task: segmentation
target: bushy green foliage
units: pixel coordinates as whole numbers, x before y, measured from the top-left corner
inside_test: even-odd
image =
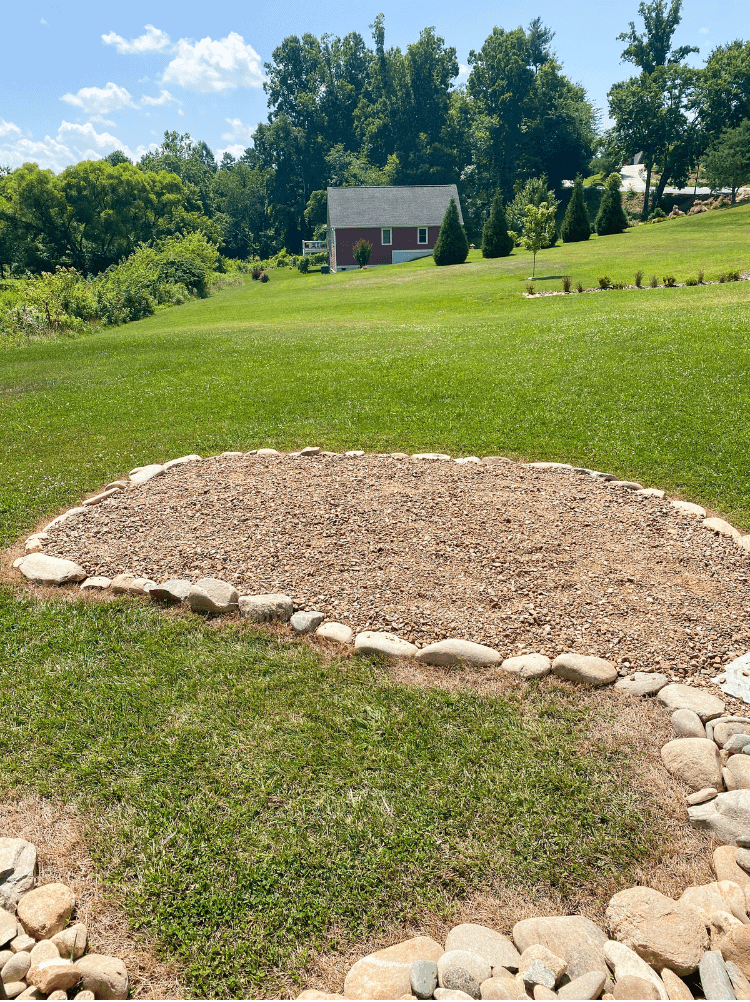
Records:
[[[503,203],[502,193],[498,191],[494,196],[489,217],[485,223],[482,235],[482,253],[484,258],[494,258],[507,256],[511,253],[515,242],[508,232],[508,224]]]
[[[619,174],[613,172],[607,180],[606,187],[596,219],[595,226],[596,231],[599,236],[621,233],[628,228],[627,216],[623,208],[620,187],[621,179]]]
[[[361,269],[369,263],[372,250],[372,244],[362,238],[354,244],[352,249],[355,260]]]
[[[575,179],[572,197],[567,208],[561,229],[562,240],[567,243],[578,242],[590,239],[591,227],[585,202],[582,177],[580,175]]]
[[[442,266],[464,263],[469,253],[469,245],[467,237],[459,218],[457,206],[455,200],[451,198],[440,228],[439,234],[433,251],[433,255],[436,265]]]
[[[542,249],[554,244],[556,233],[555,221],[556,203],[549,205],[544,201],[538,206],[528,204],[524,222],[522,239],[525,248],[533,253],[533,263],[532,278],[535,277],[535,262],[537,253]]]
[[[555,212],[560,202],[556,199],[554,190],[548,187],[547,177],[543,175],[538,177],[532,177],[519,186],[514,198],[507,206],[506,213],[509,229],[517,234],[519,242],[526,218],[528,205],[540,206],[543,201],[549,206],[554,206]],[[558,236],[556,232],[551,237],[551,243],[547,246],[553,246]]]

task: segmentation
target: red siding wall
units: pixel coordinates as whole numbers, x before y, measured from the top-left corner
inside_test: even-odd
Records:
[[[392,244],[384,246],[382,245],[380,228],[361,228],[347,229],[337,228],[335,232],[336,248],[336,267],[356,265],[352,249],[354,244],[360,239],[366,239],[372,246],[370,265],[392,264],[391,251],[396,250],[433,250],[441,226],[428,226],[428,242],[425,246],[418,244],[418,227],[392,227]]]

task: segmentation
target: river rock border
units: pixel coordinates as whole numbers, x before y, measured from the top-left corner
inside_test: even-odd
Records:
[[[56,882],[37,885],[38,864],[36,846],[23,838],[0,838],[0,999],[40,999],[61,1000],[128,999],[129,977],[125,964],[119,958],[87,952],[88,927],[80,922],[69,924],[76,906],[75,894],[66,884]]]
[[[146,484],[175,466],[202,461],[198,454],[138,467],[26,539],[26,554],[14,563],[26,578],[40,585],[79,583],[81,589],[142,596],[153,602],[190,606],[191,611],[216,615],[234,612],[255,623],[287,623],[295,635],[314,634],[365,655],[374,654],[442,667],[466,664],[478,667],[498,666],[527,680],[554,675],[585,686],[611,686],[635,698],[655,697],[672,711],[673,738],[661,751],[664,767],[689,786],[687,813],[691,824],[710,833],[719,844],[713,855],[716,882],[687,889],[677,901],[647,887],[634,887],[614,894],[606,910],[606,931],[584,916],[545,916],[516,923],[511,938],[481,925],[463,924],[451,930],[443,946],[428,937],[416,937],[362,958],[348,971],[341,995],[305,990],[299,999],[692,999],[750,999],[750,716],[729,715],[721,698],[690,685],[672,683],[665,674],[637,671],[620,679],[616,666],[605,659],[567,652],[552,660],[538,653],[506,658],[490,647],[453,637],[420,648],[392,633],[364,631],[357,634],[347,625],[326,620],[323,612],[294,610],[293,600],[283,594],[240,595],[231,583],[213,578],[157,582],[123,573],[112,578],[92,577],[77,563],[43,554],[48,529],[130,487]],[[523,463],[536,470],[562,470],[596,479],[607,489],[627,490],[662,500],[666,492],[594,470],[560,463]],[[734,540],[750,555],[750,538],[721,518],[709,518],[703,507],[677,499],[669,501],[680,513],[700,519],[705,530]],[[713,681],[727,693],[750,702],[750,657],[749,653],[731,663]],[[505,457],[453,457],[437,453],[390,453],[391,458],[414,462],[514,463]],[[224,459],[281,456],[274,448],[220,454]],[[308,447],[285,457],[300,460],[339,454]],[[34,981],[17,998],[43,998]],[[355,459],[366,454],[358,449],[343,454]],[[122,997],[82,993],[75,998]]]

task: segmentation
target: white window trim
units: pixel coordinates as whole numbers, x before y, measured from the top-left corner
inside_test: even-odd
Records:
[[[419,226],[417,229],[417,246],[423,247],[428,246],[429,242],[429,226]],[[426,238],[424,242],[420,241],[419,238],[420,230],[424,229],[426,234]]]
[[[392,227],[388,227],[386,228],[381,228],[381,246],[392,246]],[[384,232],[388,231],[390,239],[387,242],[384,237]]]

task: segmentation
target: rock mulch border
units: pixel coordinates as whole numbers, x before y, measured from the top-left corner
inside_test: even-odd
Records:
[[[503,659],[498,650],[454,637],[420,648],[390,632],[354,631],[344,624],[326,621],[323,612],[295,610],[292,599],[282,594],[240,595],[231,583],[217,579],[153,581],[123,573],[112,578],[92,577],[77,563],[43,554],[50,528],[132,486],[144,485],[173,467],[202,460],[192,455],[139,468],[60,516],[26,540],[26,555],[14,563],[31,582],[47,585],[79,583],[81,589],[135,595],[209,614],[237,613],[255,623],[287,623],[296,635],[312,634],[351,647],[357,653],[409,659],[441,668],[464,664],[480,667],[497,665],[527,680],[552,674],[584,686],[609,686],[635,698],[655,697],[672,711],[674,738],[661,749],[664,767],[690,787],[687,812],[690,822],[719,841],[713,860],[717,882],[687,888],[678,901],[644,886],[617,892],[606,910],[606,932],[584,916],[542,917],[517,922],[510,937],[480,925],[464,924],[451,930],[443,946],[428,937],[416,937],[357,960],[346,977],[341,995],[305,990],[299,999],[689,999],[695,997],[750,1000],[750,717],[727,714],[723,700],[695,687],[671,682],[665,674],[638,671],[622,678],[611,661],[582,654],[564,653],[552,660],[538,653]],[[666,492],[594,470],[557,463],[525,463],[536,470],[566,470],[591,477],[610,487],[664,500]],[[750,534],[744,535],[721,518],[709,518],[703,507],[673,498],[670,503],[681,512],[701,519],[705,530],[733,539],[750,555]],[[750,653],[729,664],[715,681],[726,691],[750,701]],[[391,458],[417,462],[512,463],[506,457],[453,457],[436,453],[391,453]],[[280,456],[273,448],[226,453],[220,459]],[[32,972],[31,986],[15,993],[18,998],[44,998]],[[334,454],[309,447],[285,457],[298,460]],[[44,964],[81,966],[81,960],[45,958]],[[344,454],[355,459],[366,454],[358,449]],[[76,998],[121,997],[125,995],[85,995]]]
[[[0,999],[39,999],[62,1000],[127,999],[129,989],[129,977],[125,964],[119,958],[87,952],[88,930],[84,923],[69,924],[76,905],[75,894],[66,884],[54,882],[37,886],[38,865],[36,847],[23,838],[0,838]]]

